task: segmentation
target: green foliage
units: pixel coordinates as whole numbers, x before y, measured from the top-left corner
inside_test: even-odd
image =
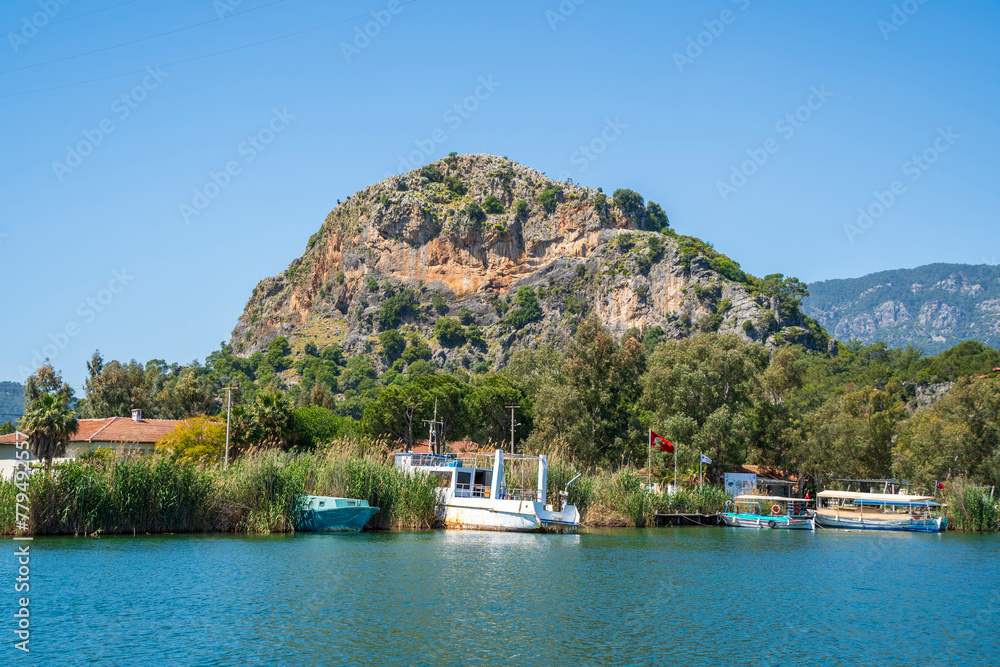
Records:
[[[342,286],[346,283],[346,277],[344,271],[339,271],[336,275],[335,279],[338,284]]]
[[[432,299],[432,305],[435,310],[441,315],[445,315],[449,311],[449,307],[443,297],[439,294],[435,294]]]
[[[614,241],[616,246],[620,252],[624,253],[629,251],[634,246],[635,240],[635,236],[629,232],[621,232],[615,236]]]
[[[539,203],[547,213],[553,213],[556,209],[558,203],[562,196],[562,187],[555,185],[550,185],[541,192],[538,197]]]
[[[644,197],[633,191],[628,189],[618,189],[614,191],[612,198],[614,205],[626,216],[638,223],[643,221],[645,213]]]
[[[442,317],[435,322],[434,330],[435,336],[443,347],[456,347],[465,344],[465,330],[456,318]]]
[[[390,329],[380,333],[379,340],[387,360],[392,361],[400,357],[405,348],[406,344],[405,340],[398,330]]]
[[[792,277],[787,278],[780,274],[770,274],[761,279],[755,280],[752,287],[754,291],[768,298],[773,298],[777,299],[779,307],[782,313],[792,317],[799,312],[800,302],[809,294],[807,286],[796,278]]]
[[[586,297],[581,294],[573,294],[565,297],[565,308],[568,313],[579,316],[585,314],[588,308],[588,303]]]
[[[662,237],[658,235],[651,235],[648,240],[648,251],[647,255],[650,262],[657,262],[663,257],[664,247]]]
[[[378,281],[374,277],[368,276],[366,283],[366,287],[369,292],[374,292],[378,291]]]
[[[464,195],[467,191],[467,187],[458,176],[451,175],[445,178],[444,183],[448,189],[458,195]]]
[[[666,214],[663,210],[657,203],[650,201],[646,207],[646,229],[653,231],[666,232],[669,228],[669,220]]]
[[[409,288],[404,288],[398,293],[391,296],[383,302],[379,314],[379,327],[384,330],[398,327],[403,317],[410,313],[412,307],[416,302],[415,296],[413,290]]]
[[[431,165],[427,165],[421,168],[419,174],[431,182],[443,182],[443,176],[439,168],[436,165],[432,164]]]
[[[739,264],[724,255],[719,255],[710,261],[710,267],[728,279],[735,282],[747,282],[748,278],[746,274],[741,270]]]
[[[468,325],[475,321],[472,312],[465,306],[459,307],[458,315],[459,321],[464,325]]]
[[[514,208],[515,216],[520,219],[524,219],[529,215],[530,211],[530,206],[526,201],[522,200],[517,200],[514,204]]]
[[[483,209],[489,214],[500,214],[504,213],[504,207],[498,198],[491,194],[486,197],[483,202]]]
[[[351,429],[351,420],[338,416],[332,411],[326,408],[315,405],[296,409],[292,411],[292,422],[296,437],[296,444],[303,448],[313,448],[320,444],[330,442],[337,437],[344,436]]]
[[[535,292],[531,287],[523,286],[518,291],[514,301],[515,307],[508,312],[505,318],[506,321],[517,329],[523,328],[526,324],[542,319],[542,312]]]
[[[408,365],[418,360],[429,360],[431,357],[431,351],[429,346],[425,340],[418,335],[414,334],[408,338],[408,345],[402,354],[402,358]]]
[[[986,490],[978,488],[962,477],[945,484],[944,499],[947,509],[947,514],[949,522],[949,528],[962,531],[979,531],[994,532],[1000,528],[1000,507],[996,498],[991,498]]]
[[[472,222],[477,223],[485,222],[486,218],[486,214],[477,202],[473,201],[468,204],[465,209],[466,214]]]

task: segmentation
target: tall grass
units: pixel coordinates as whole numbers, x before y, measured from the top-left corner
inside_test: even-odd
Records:
[[[297,499],[300,494],[333,495],[363,499],[382,509],[369,524],[369,528],[427,528],[435,522],[435,488],[428,478],[406,476],[391,465],[384,450],[351,443],[339,443],[326,450],[301,454],[266,451],[250,453],[226,468],[219,465],[183,465],[165,454],[117,457],[104,453],[58,464],[47,474],[39,469],[29,480],[30,533],[37,534],[69,534],[78,535],[180,532],[223,532],[260,533],[291,532],[302,509]],[[0,482],[0,533],[13,534],[15,527],[15,488],[12,480]]]
[[[1000,515],[997,499],[992,499],[981,489],[977,488],[964,479],[960,478],[949,483],[946,488],[944,499],[946,505],[945,514],[948,518],[948,525],[951,529],[963,531],[995,531],[999,529]]]

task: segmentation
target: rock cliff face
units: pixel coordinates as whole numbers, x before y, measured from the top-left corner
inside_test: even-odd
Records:
[[[272,338],[284,334],[297,352],[310,340],[321,347],[337,342],[348,355],[369,354],[381,365],[378,334],[386,328],[398,328],[404,333],[418,333],[430,342],[436,362],[443,365],[502,367],[515,350],[568,341],[580,319],[594,314],[618,337],[633,328],[661,327],[667,337],[683,337],[702,329],[736,332],[743,337],[773,344],[775,333],[810,344],[814,336],[795,313],[779,313],[776,301],[751,292],[745,284],[727,280],[710,268],[708,258],[680,247],[675,235],[637,229],[647,217],[644,207],[624,213],[604,193],[569,183],[555,183],[539,172],[495,155],[452,156],[416,171],[371,185],[336,207],[287,271],[258,283],[232,335],[232,348],[243,357],[265,349]],[[461,318],[464,325],[478,325],[484,339],[447,347],[433,337],[435,322],[442,316]],[[541,311],[527,323],[511,317],[518,289],[530,287]]]
[[[823,281],[810,285],[810,296],[803,301],[803,312],[817,320],[843,342],[855,338],[867,343],[882,341],[894,346],[913,344],[930,354],[936,354],[966,340],[976,340],[992,347],[1000,347],[1000,267],[988,265],[935,264],[916,268],[882,272],[855,279]]]

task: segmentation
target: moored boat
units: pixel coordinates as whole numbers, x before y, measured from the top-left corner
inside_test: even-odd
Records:
[[[547,459],[545,455],[533,456],[506,453],[498,449],[492,454],[466,454],[462,455],[402,452],[395,454],[395,466],[410,474],[427,474],[437,480],[437,513],[439,522],[446,528],[501,531],[569,533],[578,530],[579,514],[576,507],[567,503],[568,489],[559,492],[561,507],[557,510],[546,501],[547,475]],[[537,485],[533,487],[519,486],[514,479],[523,477],[524,469],[535,468]],[[520,470],[521,476],[516,475],[515,470]]]
[[[322,496],[305,495],[298,498],[303,507],[295,527],[297,531],[309,532],[318,531],[330,532],[359,531],[365,526],[369,519],[377,513],[380,508],[370,506],[367,500]]]
[[[947,518],[940,516],[941,505],[930,496],[920,496],[901,494],[883,494],[828,490],[817,494],[818,506],[815,512],[816,522],[820,527],[857,530],[878,530],[924,532],[941,532],[947,529]]]
[[[812,516],[807,512],[806,507],[812,500],[775,496],[741,495],[727,502],[724,510],[721,515],[723,521],[727,526],[763,529],[788,529],[811,530],[815,529],[815,523]],[[768,503],[771,505],[766,513],[761,508]]]

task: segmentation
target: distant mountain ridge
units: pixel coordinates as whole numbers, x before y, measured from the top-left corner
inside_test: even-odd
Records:
[[[23,415],[24,407],[24,386],[16,382],[6,381],[0,381],[0,423],[7,421],[16,421],[19,417]]]
[[[892,346],[901,347],[912,344],[931,354],[938,354],[963,341],[975,340],[994,348],[1000,347],[1000,266],[938,263],[915,268],[883,271],[856,278],[821,281],[809,284],[810,295],[803,300],[802,309],[805,314],[817,320],[837,339],[845,342],[855,338],[867,343],[883,341]]]

